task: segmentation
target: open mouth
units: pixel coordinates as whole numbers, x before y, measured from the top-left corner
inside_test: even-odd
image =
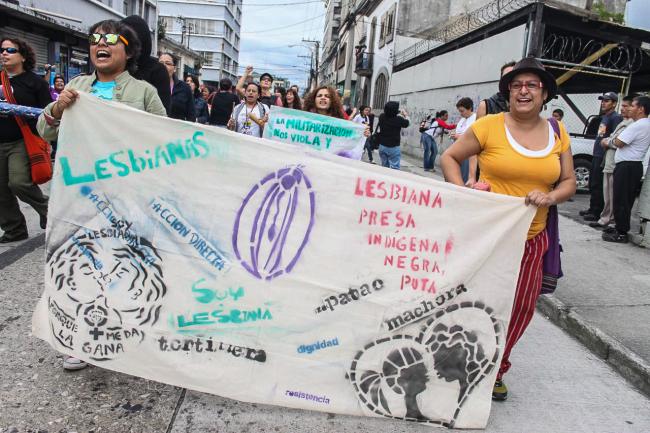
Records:
[[[532,102],[532,98],[517,98],[517,102],[520,103],[528,103]]]
[[[97,59],[107,59],[111,57],[111,55],[109,51],[105,50],[98,50],[96,55]]]

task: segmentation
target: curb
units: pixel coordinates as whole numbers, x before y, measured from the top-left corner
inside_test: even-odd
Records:
[[[615,339],[589,323],[571,308],[552,296],[543,295],[538,298],[537,309],[546,316],[555,324],[575,338],[595,354],[605,361],[642,393],[650,398],[650,365],[642,358]]]

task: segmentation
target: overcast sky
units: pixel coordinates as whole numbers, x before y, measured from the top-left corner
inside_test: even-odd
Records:
[[[238,76],[242,73],[246,65],[253,65],[257,72],[270,72],[273,76],[288,78],[293,84],[297,84],[304,90],[308,79],[309,59],[305,58],[299,58],[298,55],[310,55],[309,44],[302,43],[302,39],[308,39],[322,41],[325,9],[324,1],[304,0],[243,0],[242,21]],[[301,45],[294,47],[288,47],[295,44]]]

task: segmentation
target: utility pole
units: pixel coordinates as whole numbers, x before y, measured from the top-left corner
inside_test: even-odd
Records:
[[[296,57],[303,58],[309,58],[310,60],[310,68],[308,84],[308,88],[311,90],[312,79],[313,73],[313,56],[299,55]]]
[[[348,41],[346,47],[347,48],[346,71],[343,94],[344,100],[346,91],[350,92],[349,93],[347,104],[350,105],[352,101],[352,95],[351,82],[353,67],[353,59],[355,39],[356,23],[356,11],[350,14],[347,20],[349,25],[348,30]]]
[[[315,60],[315,71],[316,71],[314,75],[314,88],[318,88],[318,81],[319,63],[320,43],[321,42],[312,40],[302,39],[303,42],[309,43],[313,43],[315,46],[315,54],[314,52]]]

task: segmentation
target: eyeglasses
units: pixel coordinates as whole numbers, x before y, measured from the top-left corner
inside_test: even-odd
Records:
[[[160,63],[167,66],[175,66],[173,62],[169,61],[159,61],[159,63]]]
[[[13,54],[18,53],[18,49],[13,47],[0,47],[0,54],[5,52],[5,51],[9,54]]]
[[[91,33],[88,38],[90,44],[95,45],[99,44],[99,43],[103,37],[107,45],[116,45],[120,40],[127,46],[129,45],[128,40],[121,35],[110,33],[103,34],[101,33]]]
[[[512,81],[508,87],[510,91],[520,91],[524,86],[530,91],[537,91],[544,87],[542,81],[532,80],[527,81]]]

